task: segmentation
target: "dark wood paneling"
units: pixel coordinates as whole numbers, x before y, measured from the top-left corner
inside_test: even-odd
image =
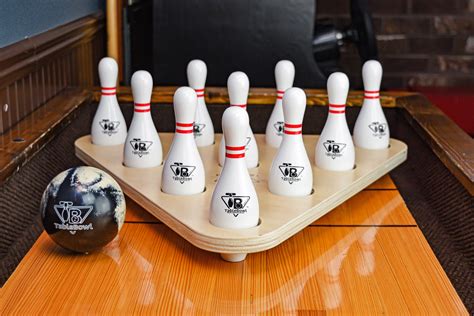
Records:
[[[82,18],[33,37],[21,41],[1,49],[0,54],[0,133],[4,133],[28,115],[69,87],[91,87],[98,82],[96,68],[99,60],[104,54],[104,30],[102,13]]]
[[[91,101],[91,92],[79,88],[67,88],[42,106],[35,110],[22,120],[0,136],[0,183],[4,182],[7,178],[13,174],[15,170],[26,162],[64,127],[68,125],[75,116],[76,110]]]
[[[90,88],[98,83],[96,68],[99,60],[104,54],[104,24],[102,13],[85,17],[41,34],[21,41],[0,50],[0,183],[6,179],[41,148],[64,126],[71,120],[77,108],[91,100]]]
[[[469,192],[474,196],[474,140],[439,109],[432,104],[428,99],[421,95],[403,97],[397,100],[397,104],[405,109],[405,115],[408,121],[423,138],[449,170],[453,173]],[[416,155],[416,148],[413,148],[411,153]]]

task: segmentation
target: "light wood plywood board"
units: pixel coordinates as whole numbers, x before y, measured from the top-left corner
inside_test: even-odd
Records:
[[[351,197],[375,181],[406,160],[407,148],[405,144],[392,138],[390,148],[379,151],[356,149],[356,168],[348,172],[333,172],[322,170],[313,166],[314,185],[315,193],[306,197],[291,198],[279,196],[270,193],[267,188],[268,169],[277,150],[265,145],[264,135],[256,135],[260,156],[260,167],[249,170],[259,198],[261,223],[257,227],[236,230],[220,228],[212,225],[208,220],[211,195],[221,169],[217,163],[217,152],[221,134],[217,137],[215,145],[199,148],[206,172],[206,191],[200,194],[189,196],[175,196],[166,194],[160,191],[162,166],[154,168],[138,169],[124,167],[122,163],[123,146],[100,147],[92,144],[88,135],[75,141],[76,155],[87,164],[103,169],[112,175],[120,184],[126,194],[153,215],[197,247],[210,251],[226,254],[250,253],[262,251],[272,248],[289,238]],[[304,142],[311,160],[314,161],[314,149],[318,137],[314,135],[304,135]],[[166,154],[174,134],[163,132],[160,136]]]

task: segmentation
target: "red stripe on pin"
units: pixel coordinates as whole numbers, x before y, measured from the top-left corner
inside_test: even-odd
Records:
[[[285,134],[294,135],[302,134],[302,131],[301,130],[297,131],[289,131],[285,129],[284,132]]]
[[[134,103],[135,107],[134,111],[137,112],[141,113],[150,112],[150,103]]]
[[[281,100],[282,98],[282,96],[276,96],[278,97],[276,98]]]
[[[245,150],[245,146],[226,146],[226,150],[234,151]]]
[[[345,110],[338,111],[334,110],[329,110],[329,113],[337,114],[341,114],[345,113]]]
[[[102,90],[114,90],[117,88],[115,87],[101,87]]]
[[[367,99],[377,99],[381,98],[379,96],[379,91],[377,90],[376,92],[375,90],[373,91],[365,90],[364,93],[364,98]]]
[[[140,106],[141,107],[146,106],[150,106],[150,103],[134,103],[135,106]]]
[[[116,95],[116,93],[114,92],[111,93],[103,92],[100,94],[104,96],[109,96]]]
[[[280,94],[284,94],[285,91],[281,90],[277,90],[277,93]]]
[[[229,158],[243,158],[245,157],[245,153],[238,154],[234,154],[226,153],[226,157]]]
[[[231,104],[231,106],[238,106],[242,108],[244,108],[248,105],[246,104]]]
[[[204,92],[205,90],[205,88],[201,88],[203,89],[194,89],[196,93],[200,92]]]
[[[193,123],[181,123],[177,122],[176,125],[176,126],[183,127],[192,127],[193,125]]]
[[[329,104],[329,107],[342,108],[343,108],[347,105],[345,104]]]
[[[286,123],[285,122],[284,127],[291,128],[301,128],[302,126],[302,124],[288,124]]]
[[[189,134],[193,133],[193,130],[186,130],[176,129],[176,133]]]

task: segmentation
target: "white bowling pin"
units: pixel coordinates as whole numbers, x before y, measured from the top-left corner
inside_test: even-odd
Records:
[[[292,88],[295,74],[295,68],[292,62],[287,60],[280,60],[275,67],[275,77],[277,92],[277,98],[271,115],[267,123],[265,135],[266,143],[272,147],[279,147],[283,137],[284,123],[284,119],[282,105],[282,100],[285,89]]]
[[[249,79],[245,73],[238,71],[233,73],[228,77],[227,85],[230,102],[230,106],[237,106],[246,110],[249,87]],[[258,166],[259,156],[257,144],[250,125],[247,129],[246,144],[246,154],[245,160],[248,168],[254,168]],[[225,159],[225,137],[223,137],[220,144],[219,151],[219,165],[223,167]]]
[[[370,60],[365,62],[362,69],[362,74],[364,86],[364,99],[362,107],[355,124],[353,136],[355,146],[367,149],[384,149],[388,147],[390,138],[389,127],[382,109],[379,98],[379,92],[382,76],[382,66],[377,60]]]
[[[101,86],[101,96],[99,104],[92,123],[91,134],[92,143],[97,145],[106,146],[110,146],[122,144],[124,143],[127,135],[127,126],[116,97],[116,85],[118,73],[118,66],[115,60],[109,57],[104,57],[99,63],[98,69]]]
[[[327,83],[327,90],[329,101],[329,111],[327,120],[319,138],[315,151],[315,160],[316,164],[319,168],[334,171],[345,171],[354,169],[355,159],[355,154],[353,142],[348,128],[345,113],[346,102],[349,88],[349,81],[346,75],[340,72],[330,74]]]
[[[187,77],[189,86],[194,89],[197,94],[198,102],[196,109],[194,124],[194,135],[196,143],[198,147],[208,146],[214,144],[214,127],[207,108],[204,97],[205,85],[207,74],[207,68],[205,63],[201,60],[195,60],[189,61],[187,68]]]
[[[282,108],[284,115],[284,133],[282,141],[278,151],[273,160],[269,175],[268,185],[269,191],[275,194],[285,196],[305,196],[311,194],[313,183],[313,177],[311,165],[304,144],[302,136],[302,123],[306,106],[306,96],[303,90],[299,88],[288,88],[284,94],[282,103]]]
[[[153,85],[152,76],[146,71],[136,71],[133,75],[131,81],[132,92],[134,101],[134,113],[127,137],[124,147],[124,165],[128,167],[139,168],[146,168],[159,166],[162,162],[162,145],[151,116],[151,108],[150,104]]]
[[[247,112],[242,108],[235,106],[225,109],[222,119],[222,125],[226,146],[225,163],[220,175],[212,196],[210,214],[210,221],[213,225],[225,228],[248,228],[258,225],[259,217],[259,204],[257,194],[247,169],[245,158],[246,155],[247,131],[249,124],[249,118]]]
[[[163,192],[175,195],[189,195],[203,192],[205,187],[205,174],[203,165],[193,134],[193,126],[197,103],[197,97],[195,91],[189,87],[182,87],[176,90],[173,100],[176,123],[176,129],[171,146],[163,167],[161,187]]]

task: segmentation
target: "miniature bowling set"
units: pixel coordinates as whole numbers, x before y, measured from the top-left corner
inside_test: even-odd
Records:
[[[306,96],[303,90],[292,87],[292,63],[277,63],[276,75],[280,74],[280,66],[286,71],[287,79],[280,105],[283,116],[283,133],[279,146],[267,142],[267,135],[253,135],[246,109],[249,87],[248,77],[242,72],[235,72],[230,75],[227,83],[231,106],[224,111],[222,122],[224,137],[216,133],[214,144],[198,147],[194,129],[201,90],[205,84],[190,81],[191,88],[181,87],[175,92],[174,105],[176,120],[176,131],[174,135],[167,133],[157,133],[150,116],[146,118],[134,115],[128,134],[136,133],[133,121],[148,119],[147,126],[161,147],[160,137],[166,150],[169,145],[168,157],[161,166],[161,155],[156,154],[151,164],[126,163],[127,144],[103,147],[99,152],[89,135],[76,140],[76,155],[88,164],[102,167],[114,176],[128,194],[142,206],[194,245],[207,250],[220,253],[223,259],[234,262],[244,260],[248,253],[262,251],[273,247],[287,239],[394,168],[406,159],[407,147],[402,142],[391,139],[391,146],[376,150],[354,147],[344,114],[349,82],[344,73],[333,73],[328,80],[329,109],[327,120],[321,136],[302,135],[302,123],[306,106]],[[132,87],[136,110],[147,105],[148,116],[152,83],[151,76],[138,72],[132,76]],[[188,79],[192,78],[193,67],[199,68],[202,75],[205,64],[193,61],[188,66]],[[258,168],[259,182],[252,179],[247,168]],[[134,177],[129,177],[129,168],[141,168]],[[185,175],[194,174],[197,180],[181,181]],[[122,149],[124,154],[123,164],[115,157]],[[144,137],[140,135],[127,136],[127,140]],[[258,147],[262,147],[264,155],[259,157]]]

